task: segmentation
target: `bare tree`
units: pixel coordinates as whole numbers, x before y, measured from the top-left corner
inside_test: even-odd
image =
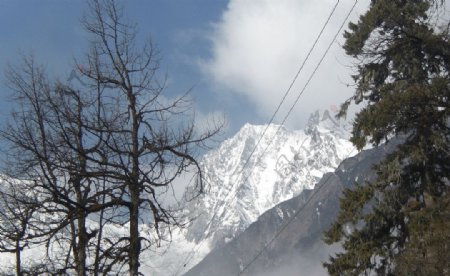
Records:
[[[36,218],[35,217],[35,212],[38,208],[38,202],[33,191],[26,192],[27,185],[21,182],[13,182],[9,179],[6,178],[1,180],[0,195],[0,252],[14,253],[16,257],[16,275],[23,275],[23,271],[21,263],[21,253],[23,249],[33,242],[33,233],[36,237],[37,230],[35,227]]]
[[[60,263],[54,267],[61,273],[66,271],[75,270],[78,275],[86,275],[87,271],[96,269],[88,267],[87,262],[89,247],[95,248],[98,243],[93,243],[92,239],[98,234],[98,229],[90,232],[86,228],[88,216],[95,214],[120,205],[122,200],[108,196],[122,193],[111,186],[102,184],[110,175],[100,163],[107,158],[109,150],[105,143],[109,142],[109,135],[104,135],[101,130],[103,122],[100,114],[103,109],[99,89],[87,89],[80,91],[58,82],[50,83],[42,67],[37,66],[32,57],[25,57],[22,65],[17,68],[10,67],[6,75],[10,87],[14,92],[14,97],[19,107],[13,114],[11,122],[0,134],[11,146],[8,152],[10,156],[10,176],[27,180],[28,184],[27,188],[38,193],[37,199],[41,206],[37,212],[40,217],[53,217],[53,222],[41,221],[40,243],[46,243],[48,249],[60,244],[59,249],[67,254],[61,259],[62,254],[56,254],[57,260],[48,255],[53,264]],[[119,178],[117,174],[113,178]]]
[[[158,190],[167,188],[178,176],[193,165],[199,175],[198,188],[202,191],[202,178],[200,166],[196,160],[196,149],[217,132],[219,127],[197,136],[193,122],[183,124],[183,120],[191,106],[185,95],[175,99],[169,99],[163,95],[164,83],[158,80],[159,61],[157,51],[149,40],[139,47],[135,26],[124,21],[122,9],[112,0],[91,0],[90,5],[90,14],[84,19],[84,26],[92,36],[93,42],[82,71],[83,76],[94,83],[101,83],[110,97],[115,100],[114,113],[120,116],[113,122],[106,123],[103,131],[110,134],[111,139],[106,143],[110,150],[115,153],[114,158],[110,158],[103,164],[121,176],[114,179],[123,184],[125,189],[121,198],[129,211],[129,236],[122,239],[117,244],[116,254],[128,262],[130,275],[139,275],[139,259],[143,238],[139,230],[140,223],[144,221],[151,224],[156,236],[160,236],[160,225],[177,225],[178,221],[168,209],[164,208],[158,196]],[[149,239],[147,244],[153,244]]]
[[[92,45],[83,62],[76,63],[83,82],[81,87],[48,80],[45,70],[36,65],[33,58],[25,58],[21,67],[11,67],[7,73],[7,79],[19,108],[13,113],[11,122],[0,134],[9,144],[11,176],[27,180],[28,188],[35,191],[39,208],[30,209],[32,214],[17,218],[18,222],[25,222],[25,226],[29,225],[27,218],[36,215],[39,234],[32,237],[35,242],[46,244],[48,251],[57,246],[59,254],[46,253],[52,265],[47,269],[47,273],[77,273],[77,275],[119,273],[127,266],[130,275],[139,275],[139,258],[143,250],[154,245],[163,237],[162,228],[180,227],[180,222],[171,209],[161,200],[160,195],[172,186],[175,179],[188,170],[193,170],[197,173],[196,192],[203,191],[202,172],[197,159],[198,149],[205,146],[205,142],[220,130],[220,125],[201,133],[194,127],[192,105],[186,94],[173,99],[164,95],[165,87],[158,76],[159,62],[157,51],[149,41],[139,46],[135,26],[124,21],[122,9],[112,0],[91,0],[90,5],[90,14],[82,21],[92,40]],[[20,272],[20,253],[24,237],[17,227],[13,241],[19,241],[12,250],[18,253],[18,264]],[[106,233],[103,229],[117,225],[126,226],[129,230],[127,235],[117,235]],[[25,204],[13,196],[4,200],[9,204]],[[146,227],[148,234],[142,236],[141,229]]]
[[[89,125],[90,121],[85,120],[88,113],[84,110],[97,105],[88,98],[82,99],[78,92],[65,87],[58,83],[51,85],[47,79],[45,72],[42,68],[36,65],[32,57],[27,57],[20,68],[10,68],[7,73],[8,84],[14,92],[14,97],[20,109],[13,113],[12,122],[0,134],[11,146],[9,153],[11,157],[10,168],[14,168],[10,176],[28,180],[28,189],[34,190],[37,194],[37,199],[41,206],[38,211],[40,217],[52,217],[56,218],[50,225],[47,220],[40,223],[41,231],[41,242],[51,243],[58,239],[66,240],[71,246],[74,255],[69,254],[61,268],[69,269],[74,268],[79,275],[85,275],[87,243],[92,236],[86,231],[86,219],[89,214],[98,211],[98,193],[91,193],[92,177],[102,173],[88,167],[86,155],[98,149],[99,143],[86,135],[85,125]],[[68,230],[72,235],[72,239],[67,239],[67,235],[60,233]]]

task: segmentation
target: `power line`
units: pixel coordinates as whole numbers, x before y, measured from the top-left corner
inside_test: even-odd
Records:
[[[306,202],[297,209],[293,216],[289,219],[287,223],[282,226],[269,241],[264,246],[252,259],[248,264],[244,266],[244,268],[240,271],[238,275],[242,275],[264,252],[281,234],[294,220],[304,209],[314,197],[328,182],[333,174],[334,173],[330,174],[329,174],[328,178],[324,181],[322,185],[313,190],[313,192],[310,197],[306,200]],[[352,150],[343,160],[347,158],[352,154],[354,150]]]
[[[299,76],[310,56],[312,52],[316,46],[325,29],[332,17],[335,12],[340,1],[338,0],[334,6],[331,12],[322,28],[304,60],[296,74],[294,78],[290,84],[282,99],[275,110],[271,118],[267,124],[258,141],[251,152],[249,156],[246,160],[241,171],[242,172],[245,167],[249,162],[256,149],[259,145],[262,139],[265,135],[271,123],[273,122],[276,115],[280,109],[285,100]]]
[[[256,144],[253,148],[241,169],[238,174],[237,180],[241,177],[245,169],[249,163],[251,158],[255,152],[257,148],[261,142],[267,131],[274,119],[298,78],[304,67],[306,63],[309,59],[313,51],[316,47],[319,40],[322,36],[324,32],[336,10],[341,0],[337,0],[337,1],[323,26],[315,40],[312,46],[309,50],[306,57],[303,61],[301,65],[280,102],[276,108],[272,116],[261,134]],[[209,236],[211,232],[209,232],[204,239],[199,242],[199,244],[195,245],[193,250],[188,254],[181,266],[177,270],[174,275],[177,275],[180,270],[184,267],[191,261],[195,254],[198,249],[195,249],[197,246],[199,249],[203,241]],[[301,95],[304,91],[308,85],[312,77],[311,76],[301,93],[297,98],[294,104],[291,108],[288,114],[284,117],[283,124],[298,101]],[[218,212],[214,212],[213,216],[209,221],[205,228],[205,232],[210,227]],[[244,182],[245,183],[248,179],[252,172],[251,170]],[[262,155],[257,159],[260,159],[265,153],[268,147],[266,147]],[[278,128],[273,138],[278,134],[280,128]],[[321,62],[324,60],[322,58]],[[313,75],[316,73],[314,71]],[[228,196],[230,193],[226,195]]]
[[[312,199],[326,184],[331,178],[331,174],[324,182],[321,186],[314,190],[313,194],[310,197],[305,204],[300,207],[287,223],[280,228],[272,238],[255,256],[239,273],[238,275],[242,275],[242,273],[246,271],[261,255],[281,234],[292,222],[307,205]],[[296,100],[293,106],[297,103],[299,98],[303,93],[307,85],[310,81],[325,57],[334,42],[344,26],[349,17],[353,11],[358,1],[356,0],[350,11],[348,13],[346,17],[331,43],[330,44],[321,60],[308,81],[304,88],[299,95]],[[292,107],[286,116],[285,119],[288,117],[293,108]],[[354,150],[352,150],[344,159],[348,158]]]
[[[294,108],[297,104],[299,100],[304,93],[309,84],[321,65],[337,38],[355,7],[358,1],[359,0],[356,0],[354,4],[350,10],[347,14],[347,15],[340,27],[336,33],[333,39],[330,43],[313,71],[292,105],[288,112],[283,119],[281,123],[278,127],[276,132],[275,133],[269,141],[269,142],[263,151],[263,152],[259,158],[261,158],[265,154],[267,150],[271,145],[274,140],[274,139],[279,132],[281,128],[284,124],[292,112]],[[250,175],[245,179],[244,183],[247,181]]]

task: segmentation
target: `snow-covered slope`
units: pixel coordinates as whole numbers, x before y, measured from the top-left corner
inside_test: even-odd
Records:
[[[339,211],[339,199],[343,189],[353,187],[355,182],[362,183],[375,180],[377,175],[372,167],[396,148],[397,142],[392,142],[369,150],[363,151],[352,157],[344,160],[333,173],[326,174],[316,185],[315,190],[305,190],[297,196],[281,203],[264,213],[242,233],[224,246],[215,249],[184,276],[205,276],[209,275],[222,276],[235,275],[260,276],[321,275],[328,275],[322,263],[328,260],[329,256],[340,249],[339,245],[328,246],[323,243],[323,234],[335,219]],[[269,242],[271,246],[265,247]]]
[[[176,233],[174,243],[161,258],[153,258],[153,266],[165,268],[159,274],[167,270],[173,275],[173,266],[180,268],[178,275],[186,271],[198,262],[212,249],[223,245],[242,232],[264,212],[278,204],[299,194],[305,189],[313,189],[325,172],[333,172],[343,159],[356,152],[348,139],[349,133],[346,127],[333,119],[326,110],[322,115],[318,112],[312,114],[304,130],[291,131],[279,125],[257,126],[247,124],[233,137],[225,141],[216,149],[206,154],[202,162],[208,185],[205,194],[196,200],[188,203],[185,213],[188,217],[196,218],[188,228]],[[266,133],[253,154],[252,153],[266,127]],[[189,248],[176,245],[177,241]]]
[[[187,238],[196,241],[204,239],[206,234],[210,239],[213,247],[222,244],[241,232],[264,212],[279,203],[299,194],[304,189],[312,189],[324,173],[333,171],[339,164],[353,149],[351,143],[347,140],[348,135],[347,131],[331,118],[327,111],[322,115],[317,112],[311,116],[308,124],[305,130],[295,131],[290,131],[281,126],[276,125],[262,126],[244,125],[240,131],[232,138],[226,141],[217,149],[207,154],[203,161],[203,167],[209,183],[208,192],[199,200],[191,203],[187,210],[190,215],[200,216],[187,231]],[[267,131],[253,154],[254,148],[266,127]]]

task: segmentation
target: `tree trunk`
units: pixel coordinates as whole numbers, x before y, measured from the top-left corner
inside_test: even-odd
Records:
[[[86,250],[88,239],[85,226],[86,220],[84,214],[81,214],[79,218],[78,219],[78,249],[76,258],[78,259],[76,263],[77,265],[77,275],[80,276],[85,276],[86,274]]]
[[[131,200],[130,209],[130,239],[129,258],[130,276],[137,276],[139,272],[139,267],[140,265],[139,260],[140,250],[139,227],[139,191],[138,187],[135,187],[137,183],[133,183],[130,187]]]
[[[76,229],[76,237],[78,241],[74,255],[76,267],[76,272],[78,276],[86,276],[86,253],[88,240],[88,236],[86,230],[86,213],[81,207],[76,207],[76,218],[77,222]],[[72,183],[75,189],[76,196],[76,200],[81,206],[84,203],[82,189],[81,178],[78,176],[74,176]],[[84,160],[81,160],[80,165],[81,168],[84,168],[85,164]]]
[[[136,97],[133,91],[132,86],[128,86],[127,96],[128,100],[131,118],[131,153],[132,161],[131,174],[129,186],[131,200],[130,207],[130,247],[129,252],[130,256],[130,276],[135,276],[139,275],[139,270],[140,262],[139,264],[140,246],[139,223],[140,192],[139,181],[139,164],[140,166],[139,157],[140,156],[139,149],[139,140],[138,136],[139,130],[139,124],[140,118],[137,112]]]
[[[103,208],[100,212],[99,223],[99,227],[97,241],[97,245],[95,250],[94,269],[94,276],[98,276],[100,271],[100,253],[101,243],[103,232],[103,222],[104,210]],[[102,190],[104,191],[106,188],[106,181],[107,180],[103,179],[103,183]],[[102,204],[105,204],[105,194],[103,194],[102,200]]]
[[[16,244],[16,272],[18,276],[22,276],[21,265],[21,252],[20,243],[20,239],[17,239]]]

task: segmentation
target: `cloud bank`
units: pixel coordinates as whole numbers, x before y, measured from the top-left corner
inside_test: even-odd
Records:
[[[244,95],[254,106],[263,118],[270,118],[289,86],[336,2],[332,0],[314,1],[286,0],[230,0],[227,8],[222,15],[221,20],[215,24],[213,30],[209,35],[212,45],[211,57],[201,63],[203,71],[213,80],[217,88],[222,86],[221,93]],[[310,113],[318,109],[327,109],[332,105],[338,105],[352,94],[351,79],[351,61],[344,54],[339,44],[343,42],[341,33],[338,40],[334,45],[286,123],[292,127],[302,127]],[[279,123],[284,117],[328,46],[354,2],[347,0],[341,2],[317,46],[299,77],[275,121]],[[350,19],[355,20],[359,14],[367,8],[369,0],[359,2]]]

